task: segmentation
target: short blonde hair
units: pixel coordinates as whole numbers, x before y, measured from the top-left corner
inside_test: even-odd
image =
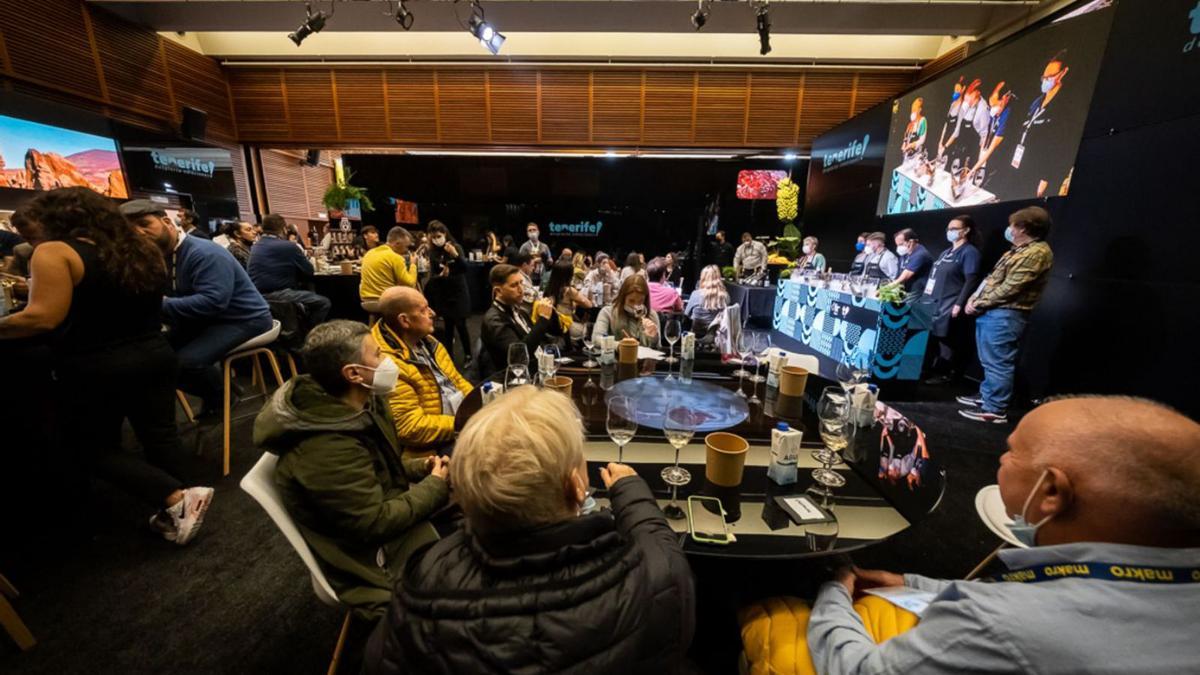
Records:
[[[458,500],[471,526],[477,530],[507,531],[552,524],[570,518],[574,487],[571,478],[572,472],[585,466],[583,452],[584,430],[578,410],[568,397],[558,392],[522,386],[504,394],[483,408],[470,419],[457,439],[450,466],[451,482]]]

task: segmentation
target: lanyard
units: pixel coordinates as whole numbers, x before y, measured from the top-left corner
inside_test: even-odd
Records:
[[[1021,568],[991,577],[990,581],[1033,583],[1070,578],[1081,578],[1154,584],[1177,584],[1200,583],[1200,567],[1174,567],[1130,565],[1102,562],[1082,562],[1080,563],[1050,564]]]

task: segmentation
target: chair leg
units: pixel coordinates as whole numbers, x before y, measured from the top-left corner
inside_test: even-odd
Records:
[[[189,422],[194,423],[195,419],[194,413],[184,393],[177,389],[176,392],[177,398]]]
[[[226,358],[223,362],[223,440],[223,476],[228,476],[230,472],[230,446],[231,424],[231,360]]]
[[[32,634],[11,605],[6,596],[15,598],[18,594],[16,590],[6,578],[0,575],[0,623],[22,651],[27,651],[36,645],[36,641]]]
[[[252,361],[253,373],[254,382],[258,384],[261,392],[264,396],[267,394],[267,386],[262,369],[260,360],[257,353],[252,353],[250,357]]]
[[[337,670],[350,626],[352,615],[348,610],[341,628],[328,670],[326,675],[336,675]]]
[[[269,349],[263,349],[262,352],[265,355],[272,370],[277,383],[277,386],[282,387],[284,382],[277,358],[273,352]],[[265,388],[265,377],[263,382],[264,390],[264,394],[266,393]],[[258,358],[256,354],[255,359],[256,365],[258,362]]]
[[[291,377],[295,377],[298,376],[298,371],[296,363],[290,351],[285,352],[288,363],[291,373]]]
[[[1000,551],[1005,548],[1007,544],[1003,542],[995,549],[976,566],[964,579],[968,581],[972,580],[990,563],[995,559]]]

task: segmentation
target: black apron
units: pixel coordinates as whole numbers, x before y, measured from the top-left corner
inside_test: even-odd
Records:
[[[867,257],[861,253],[858,253],[853,261],[848,274],[855,275],[863,274],[864,270],[864,263]]]
[[[892,280],[881,268],[880,263],[885,254],[881,253],[866,259],[863,274],[868,278],[884,280]]]
[[[931,303],[933,317],[932,332],[934,336],[943,338],[948,336],[953,307],[966,281],[963,266],[964,253],[971,244],[965,244],[957,249],[952,247],[943,252],[933,264],[929,279],[924,289],[913,289],[923,293],[921,301]]]

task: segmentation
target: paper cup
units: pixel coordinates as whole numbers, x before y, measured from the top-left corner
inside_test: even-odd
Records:
[[[618,359],[620,363],[627,364],[631,364],[636,363],[639,343],[635,338],[624,338],[618,344]]]
[[[797,366],[783,366],[780,370],[780,383],[779,390],[782,395],[798,397],[804,395],[809,372],[804,368]]]
[[[572,378],[564,376],[554,376],[545,379],[544,384],[545,389],[561,392],[569,398],[572,396],[572,386],[573,382]]]
[[[340,270],[342,274],[347,275],[353,274],[353,262],[349,261],[343,261],[340,265]]]
[[[737,435],[726,432],[714,432],[705,436],[706,454],[706,466],[705,473],[706,479],[715,485],[723,487],[735,487],[741,485],[745,460],[750,445],[745,439]]]

